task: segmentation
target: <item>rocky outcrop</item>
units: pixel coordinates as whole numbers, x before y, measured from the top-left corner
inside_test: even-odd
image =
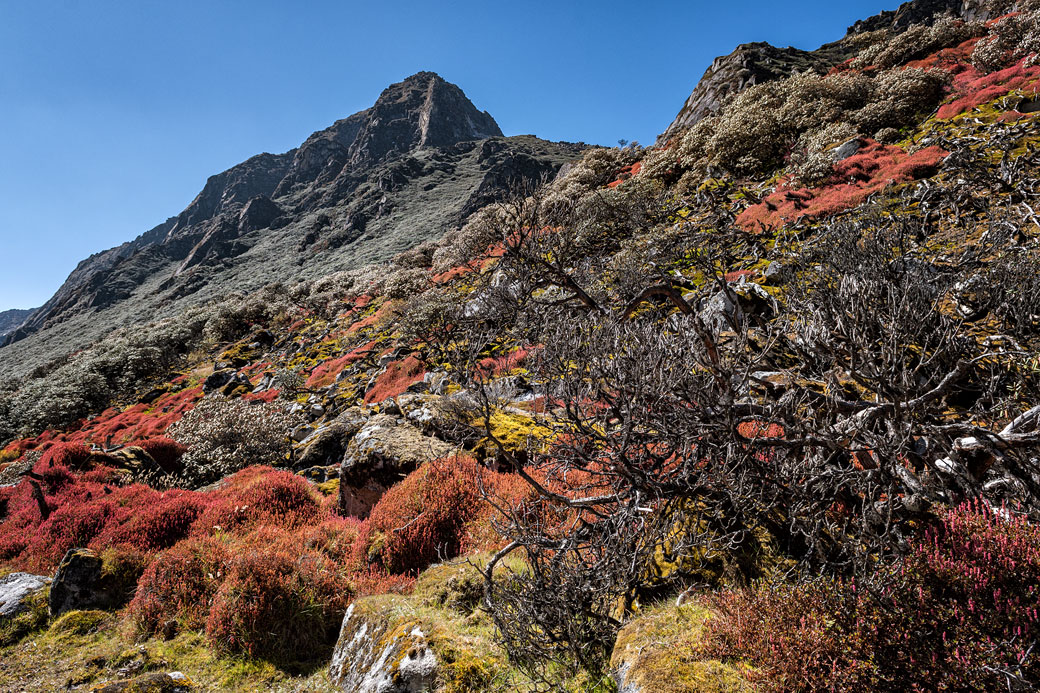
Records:
[[[103,559],[92,550],[81,548],[69,549],[59,565],[52,582],[49,597],[50,616],[55,617],[73,610],[106,609],[119,607],[129,600],[133,587],[123,576],[110,574],[104,568]]]
[[[329,671],[331,682],[345,693],[424,693],[434,690],[440,661],[428,639],[429,629],[417,620],[398,617],[394,612],[392,597],[358,599],[347,609]]]
[[[15,617],[29,608],[28,602],[34,596],[42,592],[51,582],[51,578],[20,572],[15,572],[0,578],[0,619],[7,619]]]
[[[340,468],[340,509],[343,514],[362,518],[367,517],[373,506],[391,486],[426,462],[446,456],[452,452],[452,446],[438,439],[422,434],[417,428],[386,414],[381,414],[372,417],[357,433],[347,446]]]
[[[795,72],[809,70],[824,72],[839,61],[831,54],[820,54],[795,48],[777,48],[765,42],[742,44],[729,55],[717,58],[706,71],[674,120],[660,137],[661,141],[666,141],[676,133],[719,111],[729,98],[753,85],[789,76]]]
[[[967,19],[987,20],[991,17],[982,0],[912,0],[891,11],[885,11],[873,17],[857,22],[850,27],[845,38],[811,51],[790,47],[780,48],[763,42],[744,44],[728,55],[716,58],[701,78],[673,121],[657,140],[662,143],[707,117],[719,111],[730,98],[751,86],[789,76],[796,72],[812,71],[822,73],[854,54],[854,48],[846,39],[866,32],[884,30],[899,33],[914,25],[931,24],[943,16],[950,15]]]
[[[18,328],[29,316],[34,310],[28,310],[12,309],[10,310],[0,311],[0,338]]]

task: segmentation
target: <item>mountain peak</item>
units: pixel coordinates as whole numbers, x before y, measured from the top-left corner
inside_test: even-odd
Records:
[[[407,151],[424,147],[448,147],[463,141],[475,140],[504,135],[489,112],[478,110],[458,86],[447,81],[434,72],[422,71],[386,88],[368,112],[369,116],[354,142],[352,163],[380,159],[395,151]]]

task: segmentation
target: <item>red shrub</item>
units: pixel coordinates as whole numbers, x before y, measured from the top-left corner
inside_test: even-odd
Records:
[[[640,161],[625,167],[619,171],[617,179],[607,184],[607,188],[614,188],[620,185],[625,181],[638,174],[641,170],[642,165]]]
[[[91,455],[90,451],[81,444],[71,443],[57,443],[47,448],[36,466],[38,473],[43,473],[46,468],[63,467],[69,469],[80,469],[85,466]]]
[[[163,554],[146,569],[138,584],[136,594],[129,607],[129,612],[137,630],[142,633],[151,634],[161,629],[168,620],[176,620],[182,629],[196,630],[204,627],[215,596],[220,585],[226,577],[231,560],[231,554],[225,542],[212,538],[198,538],[181,542]]]
[[[138,444],[164,471],[173,473],[179,470],[178,460],[187,452],[187,447],[167,437],[161,437],[143,441]]]
[[[409,356],[402,360],[389,363],[386,368],[366,394],[364,400],[366,404],[377,403],[404,393],[410,385],[422,379],[426,372],[425,365],[413,356]]]
[[[522,366],[529,356],[533,349],[517,348],[502,356],[491,358],[485,358],[478,363],[478,369],[483,376],[487,377],[497,377],[508,373],[513,370]]]
[[[353,574],[351,581],[354,594],[359,597],[386,594],[404,594],[409,592],[415,584],[415,578],[410,576],[389,574],[383,571],[375,569],[366,569]]]
[[[196,534],[207,534],[215,530],[242,532],[261,525],[269,525],[291,529],[319,520],[323,515],[321,500],[306,480],[290,472],[275,470],[269,467],[250,467],[239,472],[225,480],[225,486],[212,494],[207,507],[196,525]]]
[[[342,357],[325,362],[315,368],[311,373],[306,383],[306,387],[313,389],[327,387],[335,382],[336,376],[346,368],[372,353],[377,345],[377,341],[371,341],[366,344],[354,349]]]
[[[251,401],[269,403],[277,399],[280,394],[280,389],[272,388],[258,393],[247,393],[242,396],[242,399],[246,401]]]
[[[1027,653],[1040,631],[1040,528],[1021,518],[1007,519],[980,504],[947,511],[939,524],[914,541],[909,555],[897,566],[881,571],[869,587],[838,580],[824,580],[801,585],[765,587],[720,595],[712,601],[719,617],[710,622],[710,638],[704,652],[714,657],[741,657],[756,667],[749,675],[766,689],[779,691],[938,690],[998,690],[1008,685],[1001,671],[1019,671],[1031,688],[1040,682],[1040,664]]]
[[[376,536],[382,543],[379,554],[382,565],[391,573],[415,573],[440,560],[453,557],[468,549],[481,548],[498,538],[491,538],[490,519],[495,510],[480,497],[480,488],[493,495],[515,495],[514,483],[518,477],[488,471],[469,457],[456,456],[427,463],[390,489],[374,507],[359,543],[362,549],[367,549]]]
[[[864,146],[859,153],[836,164],[831,182],[818,188],[806,189],[791,189],[784,183],[763,201],[747,208],[737,218],[737,223],[749,230],[767,229],[774,230],[802,218],[821,218],[852,208],[889,185],[906,182],[933,174],[948,152],[933,146],[909,155],[898,147],[882,145],[871,140],[864,140]]]
[[[190,491],[174,490],[159,493],[150,489],[140,492],[134,502],[128,502],[128,492],[140,487],[130,487],[117,494],[116,501],[119,508],[105,527],[91,542],[90,547],[99,550],[113,546],[132,546],[148,552],[160,551],[171,547],[191,534],[194,524],[207,506],[205,494]]]
[[[352,595],[348,584],[333,561],[319,552],[305,550],[298,541],[283,531],[268,528],[251,535],[236,551],[227,577],[216,593],[206,624],[207,635],[214,646],[224,651],[245,653],[277,662],[288,662],[321,658],[334,644],[344,613]]]
[[[982,74],[973,68],[965,69],[954,78],[952,100],[939,108],[937,118],[951,118],[1004,95],[1015,89],[1021,89],[1037,81],[1040,76],[1040,65],[1025,66],[1026,58],[1013,65],[1003,70],[987,74]]]

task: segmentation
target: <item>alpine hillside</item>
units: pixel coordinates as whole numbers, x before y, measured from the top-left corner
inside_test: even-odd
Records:
[[[421,72],[387,88],[372,106],[310,136],[297,148],[282,154],[260,154],[209,179],[197,197],[180,213],[126,243],[82,260],[54,296],[7,335],[8,348],[0,348],[0,365],[15,374],[88,344],[106,331],[138,321],[140,315],[171,315],[184,308],[230,292],[254,290],[272,281],[306,279],[389,259],[392,255],[438,237],[484,205],[501,199],[512,189],[535,186],[553,177],[565,162],[579,156],[584,146],[543,141],[531,136],[504,137],[492,115],[477,109],[457,86],[430,72]]]
[[[0,353],[6,379],[0,380],[0,690],[313,691],[348,693],[800,693],[1034,691],[1040,689],[1040,52],[1040,0],[914,1],[854,25],[842,39],[815,52],[750,43],[714,63],[655,146],[585,147],[498,136],[494,121],[429,72],[390,88],[372,109],[340,122],[284,156],[262,155],[214,179],[183,214],[128,245],[88,260]],[[93,319],[96,340],[69,354],[68,337]],[[59,357],[28,371],[38,348]]]

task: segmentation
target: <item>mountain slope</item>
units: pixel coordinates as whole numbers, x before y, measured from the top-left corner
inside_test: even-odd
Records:
[[[269,282],[316,277],[388,258],[423,241],[437,238],[484,204],[502,197],[512,186],[536,184],[555,175],[561,165],[579,154],[583,146],[546,142],[530,136],[505,137],[490,114],[478,110],[458,87],[429,72],[422,72],[387,88],[373,106],[310,136],[300,147],[283,154],[261,154],[210,178],[198,196],[180,213],[131,241],[83,260],[57,292],[8,337],[9,346],[0,351],[0,361],[16,369],[67,353],[115,326],[132,323],[141,315],[169,314],[182,307],[233,291],[255,289]]]

